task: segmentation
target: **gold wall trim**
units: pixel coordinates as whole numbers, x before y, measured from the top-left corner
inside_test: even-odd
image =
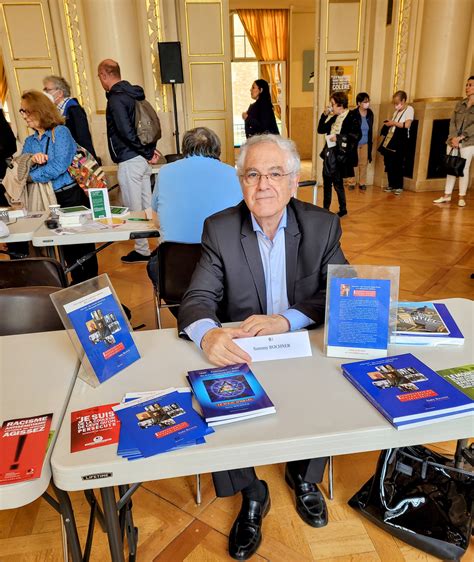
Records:
[[[218,61],[205,61],[199,62],[189,62],[189,70],[191,91],[192,111],[198,113],[218,113],[227,111],[226,79],[225,78],[225,63]],[[192,67],[198,65],[219,65],[222,67],[222,71],[221,75],[222,79],[222,86],[224,106],[222,109],[212,109],[206,110],[196,109],[194,101],[193,84],[193,78]]]
[[[226,117],[219,118],[215,118],[209,117],[210,118],[203,117],[201,118],[196,116],[193,120],[193,128],[200,126],[205,126],[202,122],[199,126],[199,122],[219,121],[224,123],[224,133],[225,147],[226,151],[224,153],[223,149],[221,154],[227,156],[226,152],[228,152],[230,145],[233,149],[234,143],[232,142],[229,146],[228,125]],[[224,146],[221,140],[221,148]]]
[[[4,24],[7,40],[9,47],[12,60],[18,61],[39,60],[44,60],[47,58],[51,59],[51,51],[46,27],[46,23],[44,15],[43,6],[41,2],[3,2],[1,5]],[[13,48],[10,37],[10,31],[7,22],[5,10],[7,6],[39,6],[40,8],[43,26],[43,30],[46,42],[48,57],[15,57],[13,52]]]
[[[52,64],[48,65],[28,66],[14,67],[13,70],[17,87],[17,91],[18,91],[21,98],[22,93],[20,87],[18,75],[18,71],[29,70],[36,70],[40,69],[49,70],[50,75],[51,74],[53,73],[53,68]],[[47,74],[49,73],[44,73]]]
[[[413,103],[418,102],[425,102],[432,103],[436,102],[455,101],[459,101],[463,99],[463,97],[429,97],[425,98],[417,98],[413,100]]]
[[[325,50],[326,54],[352,54],[360,52],[361,28],[362,24],[362,4],[365,0],[331,0],[327,2],[326,11],[326,17]],[[338,3],[355,3],[358,2],[359,6],[358,22],[357,41],[357,46],[356,50],[348,51],[328,51],[329,33],[329,8],[331,3],[337,4]]]
[[[404,90],[405,86],[405,79],[408,50],[409,32],[409,28],[411,8],[411,0],[399,0],[398,27],[397,31],[396,54],[393,90],[394,93],[399,90]]]
[[[158,111],[161,109],[166,112],[168,111],[168,105],[166,88],[161,82],[160,75],[161,77],[160,64],[158,54],[158,42],[162,42],[161,16],[159,0],[146,0],[146,10],[148,26],[147,27],[150,51],[149,50],[152,69],[155,98],[155,104]]]
[[[78,9],[76,0],[63,0],[63,6],[66,23],[69,46],[73,69],[74,79],[78,99],[80,103],[85,109],[90,116],[91,113],[91,105],[88,84],[88,80],[85,68],[84,55],[80,30]]]
[[[222,2],[214,0],[199,0],[195,1],[191,0],[185,0],[185,14],[186,26],[187,48],[187,53],[189,57],[220,56],[224,56],[224,26],[223,17]],[[219,6],[220,20],[220,32],[221,47],[220,52],[212,53],[204,53],[192,54],[190,51],[190,45],[189,22],[187,6],[191,4],[196,4],[194,5],[205,4],[213,4]]]

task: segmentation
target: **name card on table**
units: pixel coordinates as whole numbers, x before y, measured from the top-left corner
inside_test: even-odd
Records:
[[[281,334],[251,337],[247,338],[238,338],[233,341],[240,347],[249,354],[254,362],[261,361],[307,357],[312,355],[308,332],[305,330],[292,332]]]

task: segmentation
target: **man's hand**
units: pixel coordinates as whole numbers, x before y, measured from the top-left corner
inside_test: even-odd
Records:
[[[157,149],[155,149],[152,158],[147,162],[151,165],[153,165],[157,164],[162,155]]]
[[[32,156],[31,161],[35,164],[41,165],[45,164],[48,160],[48,155],[43,153],[37,153]]]
[[[201,340],[201,347],[209,360],[214,364],[218,366],[230,365],[236,363],[251,363],[251,357],[236,344],[232,340],[233,338],[248,337],[249,334],[239,328],[215,328],[208,331]]]
[[[282,315],[274,314],[276,315],[253,315],[248,318],[241,324],[239,328],[246,333],[246,337],[250,337],[283,333],[290,331],[290,325],[288,320]]]

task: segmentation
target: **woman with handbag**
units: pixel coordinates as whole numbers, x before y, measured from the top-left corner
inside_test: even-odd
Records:
[[[470,76],[467,81],[465,90],[466,94],[466,98],[457,103],[450,124],[449,136],[447,142],[448,146],[447,151],[448,156],[453,156],[454,149],[457,149],[459,161],[457,164],[460,164],[463,169],[456,172],[459,176],[459,193],[458,206],[463,207],[466,205],[465,198],[469,183],[469,175],[471,161],[474,155],[474,76]],[[445,188],[444,195],[434,200],[433,203],[446,203],[450,202],[457,175],[452,175],[448,172]],[[464,158],[464,163],[460,160]]]
[[[384,157],[385,172],[387,173],[388,185],[383,191],[399,195],[403,192],[404,165],[406,148],[410,134],[410,128],[414,118],[414,108],[407,104],[407,96],[406,92],[400,90],[395,93],[392,98],[395,110],[391,120],[385,120],[380,134],[384,137],[378,150]]]
[[[339,204],[339,210],[337,214],[341,217],[347,215],[346,199],[344,188],[344,178],[354,178],[354,167],[358,165],[357,145],[362,135],[360,125],[353,113],[348,110],[348,95],[344,92],[334,92],[330,99],[330,106],[325,109],[320,118],[317,130],[318,134],[326,134],[326,144],[320,155],[324,161],[323,170],[323,188],[324,196],[323,205],[325,209],[329,210],[332,198],[332,188],[333,184],[337,195]]]
[[[71,164],[78,148],[68,128],[64,126],[64,119],[53,102],[42,92],[32,90],[22,93],[20,113],[28,126],[35,132],[26,138],[23,148],[22,153],[32,155],[31,160],[33,164],[29,171],[32,182],[43,183],[51,182],[54,199],[63,207],[82,205],[89,206],[88,198],[84,192],[73,179],[67,170]],[[81,266],[74,269],[71,273],[73,283],[78,283],[98,275],[98,263],[95,255]],[[86,254],[95,250],[95,244],[81,244],[79,245],[64,245],[63,250],[66,263],[69,268],[80,258]]]

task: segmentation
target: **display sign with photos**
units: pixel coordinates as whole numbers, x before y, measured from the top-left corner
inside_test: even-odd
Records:
[[[101,384],[140,358],[140,355],[133,339],[131,327],[107,275],[103,274],[97,277],[57,292],[50,296],[61,318],[82,363],[82,368],[79,373],[80,377],[93,386]]]
[[[354,92],[356,80],[356,68],[354,64],[346,64],[343,62],[336,64],[334,63],[329,66],[329,98],[336,92],[343,92],[347,94],[349,106],[353,106],[355,103],[355,94]]]
[[[376,358],[386,356],[390,339],[396,328],[397,307],[399,286],[399,266],[328,265],[328,272],[326,306],[325,341],[326,352],[328,356],[348,358]]]

